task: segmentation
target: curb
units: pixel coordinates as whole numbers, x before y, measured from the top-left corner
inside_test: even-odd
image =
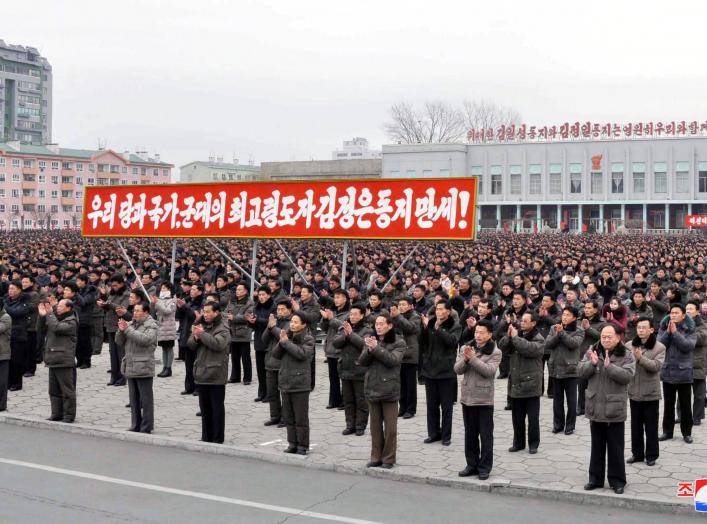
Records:
[[[580,491],[541,487],[500,479],[496,479],[486,482],[475,480],[462,480],[433,477],[411,473],[351,467],[325,461],[315,462],[306,457],[273,453],[235,446],[206,443],[159,435],[149,435],[108,429],[78,424],[65,424],[24,416],[1,414],[0,422],[16,426],[36,428],[137,443],[167,447],[188,451],[214,454],[263,461],[275,464],[303,467],[307,469],[367,476],[376,478],[409,482],[502,495],[534,498],[623,509],[670,514],[695,515],[693,506],[682,502],[657,501],[652,499],[635,496],[619,496],[607,493],[589,493]]]

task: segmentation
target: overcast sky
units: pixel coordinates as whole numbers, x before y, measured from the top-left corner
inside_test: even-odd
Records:
[[[256,161],[327,159],[344,139],[363,135],[378,149],[386,140],[383,128],[390,105],[398,101],[489,99],[517,108],[525,122],[542,125],[579,120],[617,121],[673,119],[707,119],[704,22],[707,18],[707,2],[585,2],[579,9],[574,2],[359,0],[345,3],[332,1],[104,0],[38,1],[4,4],[0,21],[0,37],[9,43],[35,46],[48,58],[54,69],[54,140],[67,147],[96,148],[99,138],[118,151],[143,146],[177,166],[213,153],[247,162],[250,155]]]

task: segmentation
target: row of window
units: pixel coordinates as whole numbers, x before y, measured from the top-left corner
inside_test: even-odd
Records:
[[[43,213],[47,212],[47,206],[41,204],[36,206],[36,211],[34,205],[22,205],[22,212],[34,212]],[[82,212],[82,206],[80,205],[73,206],[69,205],[61,206],[63,212]],[[10,206],[10,212],[19,212],[21,207],[15,203]],[[55,205],[51,205],[49,208],[51,213],[59,213],[59,206]],[[6,204],[0,204],[0,214],[5,213],[6,211]]]
[[[27,197],[32,197],[37,196],[40,198],[46,198],[46,190],[38,190],[35,194],[35,190],[31,189],[22,189],[22,196]],[[62,190],[61,193],[62,198],[76,198],[78,199],[83,198],[83,191]],[[10,189],[10,196],[13,198],[20,198],[20,189]],[[59,197],[59,190],[52,190],[50,192],[50,196],[53,200]],[[6,198],[6,189],[0,187],[0,198]]]
[[[98,172],[127,174],[127,166],[112,165],[106,164],[97,164],[90,163],[86,164],[89,172],[95,172],[98,168]],[[131,167],[131,174],[136,175],[146,175],[160,176],[160,168],[145,168]],[[22,164],[22,167],[31,168],[35,167],[35,160],[31,159],[25,159],[21,161],[20,159],[12,159],[12,167],[19,168]],[[62,162],[60,167],[64,170],[75,170],[81,173],[84,169],[84,163]],[[60,166],[60,162],[53,161],[49,163],[52,170],[58,170]],[[38,167],[44,170],[47,166],[47,161],[39,160]],[[162,176],[169,176],[171,170],[163,168],[161,171]],[[0,167],[5,166],[6,162],[5,157],[0,157]]]
[[[36,78],[40,78],[40,70],[36,69],[23,65],[7,64],[0,64],[0,71],[4,71],[9,73],[20,74],[31,76]]]
[[[32,228],[36,226],[38,228],[45,228],[45,220],[40,220],[36,221],[36,225],[31,219],[24,219],[24,228]],[[16,220],[11,220],[11,229],[20,229],[19,222]],[[73,227],[72,226],[71,220],[65,219],[63,222],[64,227],[67,228]],[[58,220],[51,220],[50,222],[52,228],[58,228],[59,224]],[[0,219],[0,224],[5,224],[4,220]],[[78,226],[78,222],[73,225]]]
[[[225,174],[227,173],[218,173],[214,172],[212,175],[212,180],[217,181],[221,180],[222,181],[231,180],[229,181],[238,180],[248,180],[252,179],[252,176],[244,174],[245,175],[231,173]]]

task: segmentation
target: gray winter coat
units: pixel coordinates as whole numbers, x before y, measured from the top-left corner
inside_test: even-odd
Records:
[[[577,370],[580,357],[580,349],[584,335],[584,331],[580,328],[575,327],[571,328],[565,327],[560,333],[556,332],[552,327],[545,342],[545,347],[550,349],[551,355],[548,363],[548,367],[551,377],[559,379],[577,377],[579,372]]]
[[[47,367],[54,368],[76,367],[75,354],[78,337],[78,320],[76,314],[72,311],[58,317],[54,311],[50,311],[44,316],[38,316],[38,321],[37,326],[40,331],[46,330],[46,340],[44,356],[44,361]]]
[[[273,351],[279,342],[280,332],[282,329],[289,330],[289,325],[291,316],[277,318],[275,327],[270,328],[266,327],[261,337],[264,345],[265,345],[265,369],[271,371],[277,371],[280,369],[281,361],[273,356]]]
[[[697,338],[695,331],[695,323],[691,317],[686,316],[684,321],[679,324],[675,333],[670,333],[667,329],[670,318],[666,317],[662,320],[657,340],[666,346],[666,356],[661,372],[661,381],[672,384],[684,384],[693,382],[694,354]]]
[[[406,351],[402,363],[409,364],[417,364],[419,359],[419,342],[421,327],[421,320],[419,314],[413,309],[408,312],[397,316],[393,318],[393,324],[397,332],[404,337],[406,345]]]
[[[105,311],[104,325],[107,333],[116,333],[118,330],[117,325],[118,317],[115,311],[118,307],[122,307],[127,308],[129,304],[129,297],[130,291],[127,286],[124,286],[119,294],[109,294],[106,304],[102,306]]]
[[[693,376],[694,380],[704,380],[706,377],[707,351],[707,322],[698,316],[697,318],[693,318],[696,326],[696,342],[693,361]]]
[[[176,298],[172,297],[164,299],[159,297],[154,306],[154,310],[156,314],[156,318],[158,329],[158,341],[174,341],[177,337],[177,326],[175,318],[176,312]]]
[[[343,325],[343,322],[347,320],[349,312],[348,308],[335,311],[335,316],[331,320],[322,318],[320,325],[321,330],[325,333],[324,351],[327,358],[339,358],[340,354],[339,348],[334,346],[333,342],[339,331]]]
[[[395,334],[395,329],[390,329],[383,338],[377,337],[378,345],[372,353],[365,346],[358,360],[358,364],[367,368],[364,383],[364,393],[366,400],[373,402],[385,401],[390,402],[397,402],[400,398],[400,367],[405,351],[405,343],[403,339]]]
[[[599,360],[596,366],[585,356],[579,365],[579,376],[588,381],[585,400],[585,414],[589,420],[597,422],[624,422],[627,417],[628,386],[635,373],[635,360],[632,354],[620,343],[609,356],[611,363],[607,369],[604,365],[604,349],[598,344],[591,349],[598,354]]]
[[[374,335],[365,318],[356,324],[352,324],[352,334],[347,336],[342,328],[333,340],[333,344],[339,352],[338,370],[341,380],[353,380],[360,381],[364,380],[366,372],[366,368],[360,365],[358,362],[365,345],[364,341],[365,337]]]
[[[11,350],[10,339],[12,323],[12,319],[2,308],[0,303],[0,361],[10,360],[11,354]]]
[[[314,338],[306,328],[296,334],[288,332],[289,341],[280,342],[278,338],[278,343],[273,350],[273,356],[281,360],[278,378],[280,391],[284,393],[311,392],[311,366],[310,362],[313,358],[315,342]]]
[[[130,379],[155,377],[155,365],[154,354],[158,339],[158,323],[148,314],[142,321],[132,320],[124,332],[119,330],[116,334],[116,342],[125,347],[125,355],[122,361],[121,372],[125,377]]]
[[[511,389],[509,393],[511,398],[528,398],[541,396],[543,383],[543,358],[545,342],[539,331],[536,329],[528,333],[519,333],[514,337],[505,336],[499,341],[498,346],[502,352],[510,354],[510,379]]]
[[[228,377],[228,362],[230,350],[230,332],[225,318],[220,314],[211,323],[207,323],[203,317],[196,324],[203,325],[204,331],[197,340],[192,333],[189,338],[187,344],[189,350],[197,352],[193,368],[194,380],[197,385],[226,385]]]
[[[636,361],[636,366],[635,373],[630,383],[628,392],[630,400],[639,401],[653,401],[661,399],[661,388],[660,373],[665,357],[665,346],[658,341],[654,333],[647,340],[645,344],[641,342],[640,338],[636,337],[626,344],[627,351],[631,353],[634,348],[640,348],[643,352],[641,358]]]
[[[455,373],[463,376],[460,399],[462,404],[466,406],[492,406],[494,402],[494,380],[497,370],[502,358],[502,352],[498,349],[493,341],[489,341],[481,350],[475,347],[477,357],[467,361],[462,354],[457,360],[454,366]]]
[[[247,296],[242,299],[234,299],[227,308],[227,313],[231,314],[233,318],[229,322],[231,337],[231,342],[250,342],[252,337],[252,329],[251,324],[244,318],[248,314],[253,314],[254,310],[254,302]]]

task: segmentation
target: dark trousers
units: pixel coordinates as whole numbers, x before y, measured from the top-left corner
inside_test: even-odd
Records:
[[[510,353],[504,351],[502,357],[499,367],[499,373],[498,378],[501,379],[508,377],[510,369]]]
[[[189,393],[193,393],[197,390],[194,380],[193,370],[196,357],[196,352],[186,347],[184,353],[185,375],[185,391]]]
[[[315,347],[314,354],[313,354],[310,365],[311,373],[311,386],[310,390],[313,391],[315,387],[316,364],[316,345]]]
[[[343,379],[342,382],[343,401],[345,414],[346,427],[350,429],[365,430],[367,425],[369,412],[368,405],[365,399],[364,390],[364,380],[351,380]]]
[[[409,363],[401,363],[401,387],[399,412],[402,414],[408,413],[412,415],[416,414],[417,402],[417,364]]]
[[[705,418],[705,405],[706,383],[706,379],[695,379],[692,386],[693,390],[693,421],[699,422]]]
[[[25,355],[27,344],[26,340],[18,340],[11,338],[11,355],[9,369],[9,386],[22,388],[23,382],[23,376],[25,368]]]
[[[638,401],[630,400],[631,420],[631,447],[633,457],[639,460],[656,460],[659,456],[658,426],[659,418],[659,400],[649,401]],[[644,432],[645,434],[645,448],[644,445]]]
[[[554,392],[554,388],[553,379],[549,374],[549,366],[548,368],[548,378],[547,393],[548,397],[553,397]],[[544,354],[542,359],[543,365],[543,371],[547,366],[547,362],[549,361],[551,354]],[[544,395],[545,393],[545,389],[544,376],[543,379],[542,390],[541,394]]]
[[[425,386],[427,406],[427,424],[428,436],[434,438],[440,437],[444,441],[451,440],[453,405],[456,397],[457,383],[456,377],[452,378],[436,379],[425,378]],[[441,413],[441,426],[440,423],[440,411]]]
[[[585,400],[586,390],[588,386],[588,381],[579,377],[577,383],[578,384],[577,405],[577,414],[584,414],[585,410]]]
[[[250,353],[250,342],[231,342],[230,347],[231,360],[232,366],[230,380],[237,382],[241,382],[241,362],[242,364],[243,382],[252,382],[252,363]]]
[[[256,372],[258,380],[258,392],[257,397],[261,398],[265,398],[268,390],[265,363],[266,352],[262,351],[255,351],[255,352]]]
[[[78,329],[78,333],[76,351],[77,366],[85,365],[89,367],[91,366],[91,357],[93,353],[93,347],[92,343],[93,333],[93,325],[80,325]]]
[[[609,485],[613,488],[626,486],[626,479],[624,459],[625,427],[624,422],[615,422],[609,423],[590,421],[591,443],[591,452],[589,470],[589,482],[600,486],[604,485],[605,472],[608,468],[607,476]]]
[[[51,417],[60,420],[72,422],[75,420],[76,410],[76,395],[75,368],[69,367],[64,368],[49,368],[48,377],[48,390],[51,406]]]
[[[9,360],[2,360],[0,363],[0,411],[5,411],[7,408],[7,399],[8,385],[10,362]]]
[[[327,362],[329,378],[329,396],[328,405],[338,407],[343,405],[341,386],[341,380],[338,371],[338,359],[336,358],[327,357]]]
[[[397,426],[398,404],[396,401],[369,401],[371,444],[371,461],[392,464],[396,464],[397,440]]]
[[[111,367],[111,381],[115,382],[119,380],[124,380],[121,370],[121,363],[124,356],[124,347],[118,344],[115,339],[116,333],[112,333],[108,332],[109,344],[109,348]]]
[[[200,410],[202,414],[202,442],[223,443],[225,431],[225,385],[205,385],[201,384],[198,388]]]
[[[688,383],[684,384],[672,384],[663,382],[664,407],[663,424],[663,433],[672,437],[674,431],[675,421],[675,409],[676,395],[680,404],[680,427],[683,436],[691,435],[693,423],[692,407],[691,402],[691,392],[692,384]]]
[[[269,403],[270,413],[270,419],[273,420],[280,421],[282,416],[282,406],[279,388],[279,370],[266,370],[266,381],[267,389],[265,397]]]
[[[93,320],[93,328],[91,341],[92,349],[92,354],[97,355],[101,354],[104,339],[103,318],[99,316],[99,318]]]
[[[131,430],[146,433],[152,432],[154,428],[154,411],[153,388],[153,377],[147,377],[145,378],[128,378],[127,381],[129,392],[129,400],[131,408]]]
[[[24,355],[25,360],[23,372],[35,373],[37,365],[37,331],[27,331],[27,338]]]
[[[577,377],[569,378],[554,378],[553,413],[553,429],[569,431],[575,429],[576,420],[577,398]],[[567,403],[567,413],[565,418],[565,410],[564,408],[565,398]]]
[[[520,449],[525,449],[526,427],[526,417],[528,424],[528,447],[531,449],[538,448],[540,440],[539,419],[540,403],[540,397],[531,397],[527,398],[511,398],[512,420],[514,434],[513,439],[513,447]]]
[[[282,402],[282,418],[286,425],[288,443],[292,446],[296,446],[300,448],[308,449],[310,444],[309,437],[309,418],[308,413],[310,392],[295,392],[291,393],[281,392]]]
[[[467,465],[478,470],[482,474],[490,474],[493,463],[493,434],[494,428],[493,413],[494,409],[493,406],[468,406],[462,405],[463,418],[465,429],[465,456]]]

